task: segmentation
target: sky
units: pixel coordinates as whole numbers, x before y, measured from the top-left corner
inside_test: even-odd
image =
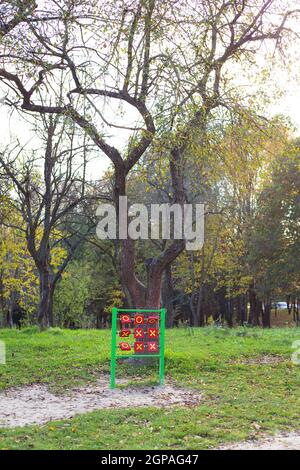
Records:
[[[282,114],[290,118],[292,123],[295,127],[295,135],[300,135],[300,80],[295,76],[290,76],[289,79],[287,75],[278,72],[277,76],[274,77],[278,86],[282,91],[283,95],[276,99],[267,108],[267,112],[270,116],[278,114]],[[33,135],[30,131],[30,125],[28,124],[15,113],[11,117],[6,106],[0,105],[0,141],[3,147],[17,138],[24,144],[32,145],[36,145]],[[109,160],[104,154],[100,157],[96,157],[91,163],[88,169],[88,174],[89,178],[94,179],[100,178],[109,165]],[[116,134],[111,136],[110,143],[122,149],[124,139],[119,131]]]
[[[273,114],[279,114],[277,113],[283,114],[291,118],[292,123],[296,126],[296,134],[300,136],[300,84],[294,82],[286,92],[285,96],[280,99],[278,103],[274,103],[270,108],[270,113]]]
[[[291,76],[289,80],[287,75],[278,72],[277,78],[275,77],[278,87],[282,90],[283,94],[266,108],[270,117],[277,114],[282,114],[290,118],[292,123],[295,127],[295,135],[300,135],[300,80],[296,77]],[[28,124],[15,113],[11,117],[6,106],[0,105],[0,141],[3,146],[7,145],[17,137],[23,144],[28,143],[29,146],[36,145],[34,138],[30,130],[30,125]],[[109,160],[104,154],[92,160],[88,169],[88,177],[92,179],[98,179],[109,166]],[[111,137],[110,143],[122,149],[124,139],[119,131]],[[0,93],[0,98],[4,95]]]
[[[275,94],[274,99],[267,105],[266,112],[269,117],[280,114],[287,116],[295,127],[295,135],[300,135],[300,57],[299,44],[293,43],[289,45],[289,54],[290,58],[287,65],[282,63],[272,69],[271,75],[266,82],[261,85],[267,90],[278,89],[278,95]],[[7,145],[17,138],[24,145],[37,147],[38,143],[30,129],[30,125],[20,118],[16,112],[11,116],[8,108],[2,102],[5,95],[4,89],[0,85],[0,143],[2,147]],[[109,160],[104,154],[95,158],[90,165],[88,169],[88,177],[92,179],[98,179],[109,166]],[[246,73],[242,79],[240,73],[233,70],[233,76],[236,76],[235,81],[237,86],[241,86],[246,85],[245,89],[245,93],[249,93],[249,82],[250,84],[250,94],[255,92],[255,73],[249,71],[249,77]],[[128,134],[113,128],[108,142],[121,150],[127,138]],[[257,70],[264,67],[265,56],[262,52],[257,60],[258,64]],[[134,125],[135,115],[131,110],[127,109],[126,115],[131,123],[130,125]],[[117,110],[109,109],[105,111],[109,117],[113,116],[117,116]],[[300,0],[294,0],[294,6],[299,8]],[[114,117],[114,124],[118,124],[118,118]],[[299,30],[299,26],[297,23],[293,26]]]

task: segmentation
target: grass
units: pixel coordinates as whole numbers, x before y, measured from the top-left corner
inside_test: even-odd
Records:
[[[105,410],[81,415],[71,420],[51,423],[45,426],[34,426],[0,431],[0,449],[204,449],[214,447],[223,443],[258,437],[263,434],[284,430],[300,429],[299,413],[300,399],[300,366],[291,364],[292,343],[300,338],[300,330],[287,328],[266,330],[252,328],[220,329],[210,327],[194,330],[194,334],[184,329],[166,331],[166,371],[168,379],[185,386],[200,390],[204,395],[204,401],[195,408],[185,407],[161,410],[150,408],[141,409]],[[0,389],[37,382],[47,383],[52,388],[61,390],[75,384],[96,380],[100,372],[109,372],[110,344],[110,331],[83,330],[73,331],[54,329],[39,333],[34,328],[18,331],[0,330],[0,340],[5,340],[7,347],[7,366],[0,366]],[[262,356],[274,356],[279,360],[265,364],[260,363]],[[118,369],[120,376],[133,370],[124,365]],[[152,367],[145,375],[147,380],[153,380],[155,371]],[[139,367],[138,374],[144,373],[143,369]]]
[[[40,332],[34,328],[26,328],[22,330],[0,330],[0,339],[6,343],[6,355],[7,365],[0,368],[0,390],[9,387],[34,383],[48,383],[52,389],[64,389],[70,385],[77,384],[96,379],[100,371],[109,372],[110,340],[109,331],[100,330],[79,330],[71,331],[55,328]]]

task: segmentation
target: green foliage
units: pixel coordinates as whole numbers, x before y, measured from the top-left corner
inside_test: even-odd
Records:
[[[54,306],[54,314],[56,324],[62,326],[69,326],[73,325],[79,327],[87,325],[88,321],[86,309],[87,304],[90,297],[91,285],[91,274],[88,265],[75,260],[71,263],[66,271],[63,275],[62,279],[58,286],[55,293]]]
[[[0,304],[0,309],[6,312],[13,298],[16,299],[20,307],[26,309],[29,314],[33,312],[38,298],[38,281],[34,263],[28,251],[23,225],[20,220],[18,213],[14,210],[10,200],[5,197],[0,197],[0,214],[2,218],[2,224],[0,224],[0,286],[2,301]],[[6,226],[5,222],[11,226]]]
[[[283,153],[278,155],[272,166],[272,171],[270,180],[263,190],[259,199],[257,212],[251,241],[252,249],[249,255],[250,262],[257,281],[257,287],[263,294],[275,297],[290,295],[299,295],[300,289],[300,261],[299,257],[300,247],[300,183],[299,146],[296,142],[287,147]]]
[[[54,307],[55,324],[64,327],[95,327],[97,323],[97,316],[110,314],[113,306],[123,307],[123,294],[120,287],[118,277],[109,257],[95,246],[87,243],[81,247],[75,258],[68,266],[59,283],[55,292]]]

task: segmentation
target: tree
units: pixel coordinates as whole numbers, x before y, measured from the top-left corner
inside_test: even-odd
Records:
[[[18,309],[28,313],[29,316],[34,310],[38,294],[38,282],[34,263],[27,248],[26,238],[23,230],[19,228],[22,224],[19,214],[13,209],[9,200],[5,195],[0,198],[0,312],[3,318],[3,323],[13,327],[14,313]],[[5,226],[9,218],[11,227]]]
[[[74,211],[86,199],[87,185],[85,177],[88,148],[77,144],[73,126],[69,124],[59,115],[44,118],[42,122],[42,133],[41,138],[45,149],[35,149],[28,152],[17,144],[13,150],[4,152],[0,154],[1,169],[0,174],[2,185],[1,192],[7,183],[11,188],[10,206],[19,214],[19,222],[18,229],[22,231],[26,238],[28,250],[34,261],[39,276],[39,305],[37,313],[37,320],[41,326],[53,323],[53,300],[54,290],[56,285],[82,239],[82,223]],[[15,227],[14,221],[6,218],[6,226]],[[77,231],[81,236],[76,237]]]
[[[288,305],[292,304],[296,321],[298,321],[298,300],[300,291],[299,264],[300,232],[300,196],[299,141],[288,144],[282,153],[277,154],[272,166],[271,178],[260,194],[251,241],[251,249],[249,253],[249,260],[253,273],[256,289],[260,299],[267,308],[266,311],[267,317],[263,320],[266,326],[270,326],[269,321],[271,302],[286,297]]]
[[[222,139],[213,150],[220,159],[219,171],[222,176],[221,180],[222,190],[222,197],[219,203],[223,210],[223,224],[219,233],[220,237],[220,248],[217,252],[212,265],[219,279],[218,286],[226,289],[228,300],[232,299],[237,305],[237,316],[240,321],[248,321],[257,326],[263,313],[263,307],[257,296],[253,283],[254,282],[248,259],[250,247],[250,240],[253,230],[253,225],[260,193],[269,180],[272,162],[278,151],[286,145],[289,132],[287,125],[281,118],[275,118],[269,122],[259,116],[249,113],[238,116],[230,126],[226,126]],[[250,304],[250,314],[248,319],[245,306],[249,298]]]
[[[88,236],[79,247],[75,254],[73,259],[67,267],[62,277],[55,290],[53,311],[55,324],[64,327],[79,327],[102,328],[107,327],[111,321],[111,307],[116,306],[120,307],[124,306],[124,299],[120,287],[118,272],[116,270],[113,264],[111,256],[106,251],[102,251],[99,247],[98,243],[90,243],[94,240]]]
[[[23,0],[5,1],[5,0],[0,2],[0,40],[11,31],[18,26],[25,22],[29,22],[37,6],[36,2],[33,0]]]
[[[258,296],[259,284],[255,290],[253,284],[254,280],[253,273],[249,264],[248,254],[251,249],[250,238],[252,237],[254,220],[261,191],[269,184],[272,163],[278,152],[285,147],[290,132],[282,119],[276,118],[269,122],[253,113],[240,112],[232,115],[232,122],[215,125],[212,121],[206,135],[205,144],[200,145],[195,142],[189,161],[189,172],[186,172],[184,182],[190,200],[197,198],[205,202],[206,211],[205,230],[205,245],[201,252],[182,254],[174,264],[173,279],[176,286],[190,296],[190,306],[193,324],[203,326],[211,315],[214,319],[221,318],[233,327],[234,322],[243,323],[249,321],[254,324],[259,324],[261,315],[264,322],[264,307]],[[161,190],[168,188],[168,177],[154,155],[150,164],[146,165],[151,175],[151,186]],[[250,299],[250,314],[249,319],[247,308]]]
[[[142,0],[134,2],[120,1],[117,5],[110,0],[89,4],[87,17],[82,21],[82,2],[49,2],[54,10],[54,19],[45,25],[41,20],[28,23],[26,40],[16,48],[15,63],[11,63],[13,54],[4,54],[0,76],[12,91],[7,99],[8,104],[27,112],[45,114],[57,114],[66,116],[83,129],[99,150],[109,158],[114,168],[114,199],[118,211],[119,197],[126,195],[126,179],[150,147],[160,141],[167,152],[172,183],[173,202],[183,205],[186,199],[183,183],[183,163],[191,136],[204,130],[209,116],[220,107],[231,108],[232,102],[226,77],[226,68],[244,60],[247,65],[249,54],[254,56],[264,41],[271,40],[279,47],[288,31],[286,24],[293,13],[276,0],[215,1],[209,0],[205,2],[173,0]],[[147,267],[148,273],[146,286],[136,276],[134,241],[121,239],[121,274],[123,287],[134,306],[159,307],[163,272],[185,248],[184,240],[168,244],[163,252],[153,258]],[[131,133],[124,150],[120,151],[110,142],[107,133],[114,128]],[[120,124],[106,116],[107,104],[113,103],[113,110],[123,105],[126,109]],[[64,93],[55,93],[58,72],[64,75]],[[130,107],[136,118],[136,124],[132,126],[127,111]],[[40,94],[51,89],[46,100],[40,101]],[[37,20],[40,12],[35,12]]]

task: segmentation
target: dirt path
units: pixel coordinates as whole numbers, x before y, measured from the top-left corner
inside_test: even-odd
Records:
[[[261,440],[255,441],[247,441],[228,446],[223,446],[218,450],[300,450],[300,433],[288,433],[284,434],[276,435],[272,437],[268,437]]]
[[[76,415],[96,410],[111,408],[144,407],[165,407],[177,405],[194,406],[201,400],[201,395],[191,390],[179,389],[169,384],[162,388],[157,386],[143,388],[139,387],[109,390],[107,377],[103,377],[95,384],[80,388],[74,388],[63,395],[55,395],[49,392],[47,386],[38,384],[18,388],[10,389],[0,393],[0,427],[13,427],[37,424],[41,425],[50,421],[71,418]]]

